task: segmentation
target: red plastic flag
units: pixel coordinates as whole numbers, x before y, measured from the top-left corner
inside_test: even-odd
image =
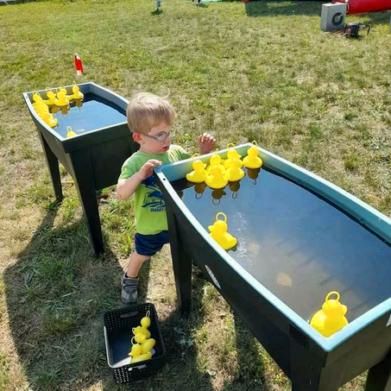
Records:
[[[79,55],[77,54],[75,54],[74,59],[74,64],[76,72],[76,73],[78,76],[83,74],[83,64],[81,59]]]

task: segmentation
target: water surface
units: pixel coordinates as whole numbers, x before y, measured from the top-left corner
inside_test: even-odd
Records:
[[[175,182],[174,186],[181,196],[183,201],[205,229],[214,221],[217,212],[223,212],[227,215],[229,232],[238,237],[238,247],[228,252],[237,262],[274,294],[306,320],[320,307],[328,291],[336,290],[340,292],[342,302],[348,306],[348,320],[352,320],[391,296],[391,247],[373,233],[330,203],[291,181],[268,170],[249,171],[239,184],[231,184],[222,191],[211,190],[203,184],[194,186],[185,180]]]
[[[55,108],[54,116],[58,119],[58,126],[52,129],[65,139],[67,131],[67,127],[71,127],[76,134],[81,134],[120,123],[126,122],[126,115],[122,110],[106,100],[93,94],[85,94],[83,102],[71,102],[71,108],[63,110],[59,108]]]

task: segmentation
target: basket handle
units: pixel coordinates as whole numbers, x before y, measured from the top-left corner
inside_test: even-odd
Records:
[[[122,319],[126,319],[132,317],[133,317],[139,314],[139,311],[131,311],[133,312],[128,312],[120,314],[119,317]]]
[[[134,367],[130,367],[126,369],[130,372],[134,370],[140,370],[145,368],[148,366],[145,364],[137,366]]]

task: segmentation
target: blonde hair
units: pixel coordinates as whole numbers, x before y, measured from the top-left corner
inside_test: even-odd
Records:
[[[153,127],[163,122],[170,126],[172,125],[176,115],[175,110],[168,100],[164,97],[160,97],[151,93],[145,92],[134,94],[130,101],[127,108],[127,119],[129,128],[132,132],[136,132],[144,134],[148,134]]]

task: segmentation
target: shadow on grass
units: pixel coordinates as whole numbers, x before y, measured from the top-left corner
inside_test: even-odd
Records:
[[[196,7],[203,8],[208,8],[208,4],[207,3],[199,2],[199,3],[197,2],[195,3]]]
[[[321,10],[322,2],[318,1],[282,1],[276,0],[274,1],[256,1],[246,2],[245,5],[246,14],[253,17],[262,16],[298,15],[321,15]]]
[[[69,389],[71,384],[79,383],[88,384],[95,383],[96,378],[90,374],[104,365],[104,357],[102,353],[102,312],[117,305],[119,292],[119,280],[122,269],[109,249],[105,255],[97,259],[92,256],[85,220],[64,227],[52,228],[57,212],[56,208],[49,211],[39,227],[35,230],[34,235],[28,246],[18,256],[18,262],[4,272],[5,288],[10,326],[17,352],[23,367],[31,389]]]
[[[391,11],[385,11],[381,12],[376,12],[358,15],[348,15],[347,18],[348,22],[353,22],[353,19],[360,18],[360,22],[371,25],[371,27],[381,26],[382,25],[389,26],[391,31],[391,24],[390,26],[391,20]]]
[[[103,333],[103,314],[107,311],[120,307],[120,277],[123,271],[115,255],[106,247],[106,253],[97,259],[92,255],[86,225],[84,220],[68,226],[53,228],[58,209],[54,208],[48,212],[28,245],[18,256],[18,262],[4,272],[5,290],[10,327],[17,353],[31,390],[71,390],[84,389],[98,383],[106,390],[112,390],[119,387],[113,382],[111,370],[107,365]],[[189,322],[181,318],[173,312],[161,325],[163,337],[166,342],[168,357],[168,364],[154,376],[140,383],[140,390],[150,389],[168,390],[186,387],[190,381],[197,385],[195,389],[211,390],[209,379],[198,372],[196,366],[196,354],[194,345],[191,341],[191,328],[199,321],[199,314]],[[144,287],[148,285],[149,273],[149,264],[145,264],[142,272],[140,302],[144,301],[146,296]],[[178,343],[178,334],[182,339],[183,346]]]
[[[153,11],[152,10],[151,15],[155,16],[159,16],[159,15],[163,14],[163,10],[161,9],[157,9]]]
[[[265,378],[265,364],[260,357],[258,349],[259,344],[255,337],[251,333],[248,328],[238,314],[231,308],[233,319],[234,341],[233,351],[236,352],[236,359],[237,365],[233,372],[230,373],[230,379],[226,379],[223,384],[222,391],[240,391],[257,390],[270,391],[264,382]],[[209,277],[202,271],[196,267],[195,269],[200,277],[198,280],[201,285],[197,289],[197,298],[201,297],[201,293],[206,282],[213,285]],[[195,291],[193,282],[192,295],[192,313],[203,311],[198,298],[195,302],[194,293]],[[221,359],[229,364],[229,356],[231,352],[227,352],[227,358],[221,357]],[[229,347],[229,341],[220,340],[222,346],[228,341],[227,350]],[[201,313],[201,319],[205,316]]]
[[[259,389],[265,391],[269,390],[263,382],[264,376],[264,366],[262,361],[259,357],[257,346],[258,343],[256,339],[251,333],[235,311],[233,313],[234,318],[235,340],[237,355],[238,369],[235,377],[230,383],[226,383],[222,391],[243,391],[251,389]]]

